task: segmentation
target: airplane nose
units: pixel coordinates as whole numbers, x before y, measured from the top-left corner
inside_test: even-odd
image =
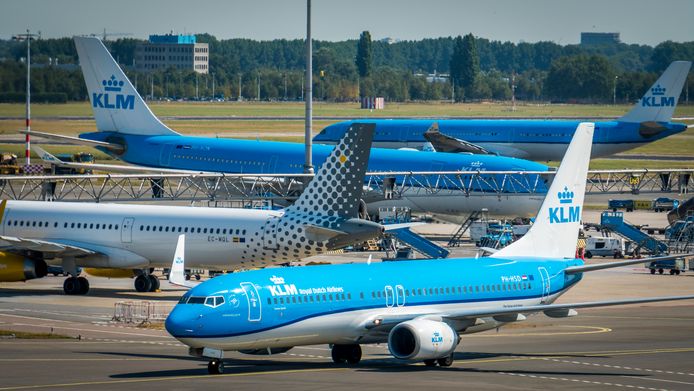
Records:
[[[177,304],[169,314],[165,322],[165,327],[167,331],[170,334],[175,337],[191,336],[194,331],[194,320],[198,318],[198,317],[188,313],[189,311]]]

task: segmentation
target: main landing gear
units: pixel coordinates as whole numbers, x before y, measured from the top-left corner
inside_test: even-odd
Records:
[[[222,374],[224,371],[224,365],[222,360],[220,359],[214,358],[216,359],[211,359],[208,364],[208,373],[211,374]]]
[[[452,353],[451,355],[444,357],[436,359],[432,359],[424,360],[424,362],[425,366],[430,367],[434,367],[438,365],[442,367],[450,367],[453,363],[454,359]]]
[[[88,293],[90,287],[88,280],[84,277],[79,277],[69,276],[64,282],[63,287],[65,294],[70,295],[84,295]]]
[[[135,278],[134,285],[137,292],[156,292],[160,287],[160,283],[159,279],[155,276],[150,274],[141,274]]]
[[[355,365],[359,363],[361,359],[362,355],[362,351],[360,345],[356,344],[348,345],[335,344],[332,348],[332,358],[335,363],[340,364],[346,364]]]

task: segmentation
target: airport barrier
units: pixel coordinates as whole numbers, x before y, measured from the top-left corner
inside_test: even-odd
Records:
[[[283,206],[297,197],[312,174],[206,174],[109,174],[42,176],[0,176],[0,195],[1,199],[24,200],[101,202],[134,201],[177,201],[222,203],[226,201],[242,201],[249,205],[256,200],[269,200],[264,208],[274,208],[274,201]],[[467,195],[544,194],[555,172],[493,171],[424,171],[420,172],[370,172],[366,174],[364,199],[369,202],[407,196],[429,196],[448,191],[461,192]],[[652,194],[686,194],[694,190],[694,169],[669,169],[645,170],[591,170],[588,174],[586,194]]]
[[[163,323],[170,312],[176,303],[152,301],[119,301],[114,304],[114,314],[111,321],[116,322],[143,325],[141,324]]]

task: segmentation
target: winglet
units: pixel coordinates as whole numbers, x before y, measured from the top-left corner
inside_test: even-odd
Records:
[[[574,258],[582,212],[595,123],[580,123],[577,128],[559,168],[547,193],[533,225],[527,233],[517,241],[491,255],[495,258],[503,258],[511,256],[554,258]]]
[[[185,234],[181,234],[178,238],[177,244],[169,276],[169,282],[174,285],[191,288],[197,285],[185,279]]]
[[[31,147],[43,161],[53,164],[61,165],[65,163],[61,160],[55,156],[49,153],[40,147],[35,145]]]

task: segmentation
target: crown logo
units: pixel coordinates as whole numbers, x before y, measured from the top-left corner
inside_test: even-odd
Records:
[[[121,79],[121,81],[116,80],[115,76],[113,74],[108,80],[104,80],[102,81],[102,85],[104,86],[106,91],[109,91],[120,92],[124,84],[124,83]]]
[[[665,94],[666,90],[666,88],[661,87],[659,84],[657,85],[651,89],[652,95],[657,96],[661,96]]]
[[[565,186],[563,191],[558,193],[558,197],[560,204],[571,204],[573,201],[574,196],[574,192],[570,192],[566,186]]]
[[[275,284],[284,284],[285,282],[284,278],[282,277],[278,277],[274,275],[269,279]]]

